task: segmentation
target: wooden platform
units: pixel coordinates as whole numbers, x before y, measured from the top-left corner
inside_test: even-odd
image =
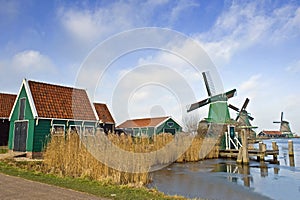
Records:
[[[279,154],[279,150],[267,150],[264,152],[257,150],[259,149],[256,149],[252,150],[248,150],[249,157],[250,156],[258,156],[265,155],[263,156],[273,155],[271,156],[277,155]],[[237,158],[239,150],[231,149],[233,150],[220,150],[219,153],[219,157],[224,158]]]

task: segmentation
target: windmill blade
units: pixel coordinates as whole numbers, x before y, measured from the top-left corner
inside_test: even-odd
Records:
[[[273,121],[273,123],[282,123],[278,121],[277,121]]]
[[[281,112],[281,120],[280,120],[282,123],[283,119],[283,112]]]
[[[253,117],[248,115],[248,118],[252,121],[255,119]]]
[[[228,107],[236,111],[237,112],[241,111],[239,109],[239,108],[236,107],[230,104],[229,103]]]
[[[236,89],[232,89],[234,90],[231,90],[225,93],[225,95],[226,95],[228,99],[236,95]]]
[[[248,99],[250,98],[246,98],[246,99],[241,109],[241,110],[245,110],[250,100]]]
[[[203,77],[205,84],[208,95],[208,96],[212,97],[210,96],[215,95],[216,91],[215,93],[215,88],[209,73],[207,70],[206,72],[202,72]]]
[[[190,105],[189,109],[186,111],[188,112],[192,111],[196,109],[206,105],[210,103],[210,100],[209,99],[205,99],[203,100],[198,102]]]

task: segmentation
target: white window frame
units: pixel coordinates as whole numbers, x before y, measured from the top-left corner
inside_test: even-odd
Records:
[[[53,124],[52,127],[51,131],[51,135],[56,136],[64,136],[65,134],[65,125],[63,124]],[[55,128],[56,126],[61,127],[63,127],[63,131],[64,129],[63,134],[61,134],[55,133]]]
[[[86,136],[94,136],[95,134],[95,126],[89,125],[84,125],[83,128],[83,135]],[[93,128],[93,130],[92,134],[86,134],[86,128]]]

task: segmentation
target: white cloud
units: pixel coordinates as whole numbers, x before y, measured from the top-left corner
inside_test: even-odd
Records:
[[[17,90],[23,78],[34,79],[42,81],[52,80],[56,80],[60,79],[60,78],[55,66],[49,57],[40,53],[39,51],[31,50],[26,50],[15,54],[12,58],[5,60],[0,61],[0,68],[2,73],[0,73],[0,84],[1,88],[4,88],[8,90],[17,92]]]
[[[219,16],[214,26],[208,32],[202,33],[197,36],[196,37],[207,51],[214,61],[219,65],[229,62],[232,56],[239,51],[257,45],[264,43],[268,43],[280,42],[286,39],[300,35],[299,29],[300,27],[300,8],[290,5],[283,6],[270,11],[266,11],[267,4],[263,6],[260,2],[242,3],[238,4],[234,1],[232,5]]]
[[[170,0],[158,0],[152,1],[150,0],[145,2],[141,1],[116,1],[100,7],[96,6],[92,8],[60,7],[58,10],[58,17],[63,27],[71,37],[75,39],[75,41],[84,43],[89,42],[97,42],[106,38],[114,34],[134,28],[152,26],[158,26],[169,27],[173,20],[174,21],[183,13],[188,9],[199,5],[193,1],[179,1],[170,3]],[[164,7],[164,10],[159,10],[168,3],[169,3],[167,7]],[[153,18],[159,18],[159,21],[153,21]]]
[[[170,22],[173,23],[180,17],[180,13],[181,15],[185,10],[190,8],[191,7],[199,7],[199,3],[197,2],[192,1],[188,1],[180,0],[174,8],[173,6],[170,16]]]
[[[261,86],[261,82],[263,82],[259,79],[261,78],[261,74],[256,74],[258,75],[254,75],[249,78],[250,79],[246,81],[241,84],[239,88],[242,92],[246,93],[254,90],[258,90],[256,89]]]
[[[54,70],[54,66],[51,60],[47,56],[43,55],[38,51],[31,50],[27,50],[16,54],[12,59],[12,67],[17,71],[24,73],[31,71],[32,72],[38,73],[42,71],[46,71],[50,72]]]

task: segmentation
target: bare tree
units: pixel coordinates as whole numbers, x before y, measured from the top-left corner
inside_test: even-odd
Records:
[[[196,134],[198,129],[198,124],[200,120],[199,115],[193,114],[186,114],[183,118],[182,120],[183,124],[184,131],[188,132],[189,133]]]

